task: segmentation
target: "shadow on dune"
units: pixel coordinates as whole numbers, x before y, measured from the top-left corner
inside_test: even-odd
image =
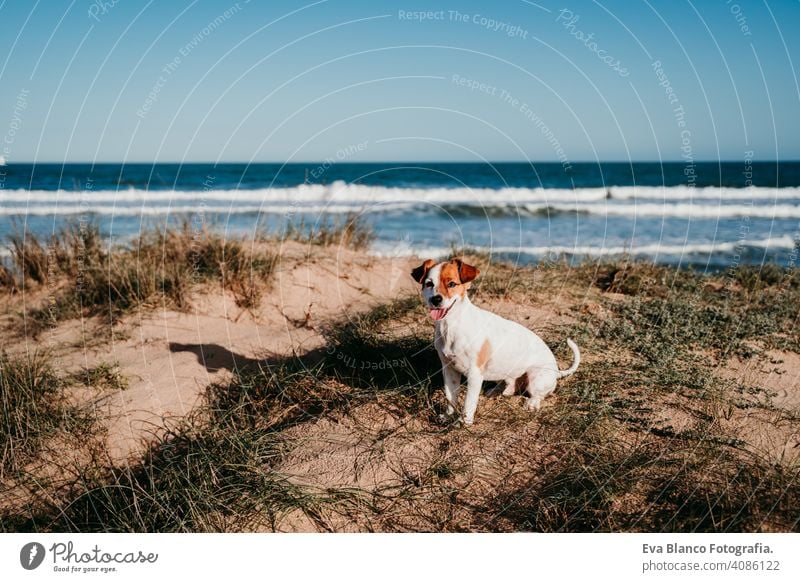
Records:
[[[195,355],[199,363],[203,365],[209,372],[216,372],[220,370],[225,369],[235,373],[243,370],[260,362],[261,360],[250,358],[233,352],[223,346],[216,344],[189,344],[174,342],[170,342],[169,346],[170,352],[175,353],[189,352]]]
[[[308,489],[276,471],[284,446],[282,432],[290,427],[317,420],[329,414],[348,414],[362,403],[380,401],[380,405],[395,410],[395,414],[436,417],[430,398],[431,387],[441,385],[439,361],[429,337],[411,334],[397,338],[383,332],[373,321],[345,323],[329,330],[324,346],[298,355],[251,358],[214,343],[169,343],[170,353],[192,353],[209,372],[228,370],[235,376],[229,381],[213,383],[207,388],[204,404],[148,444],[140,457],[120,466],[109,461],[100,450],[87,466],[64,466],[64,474],[73,476],[58,484],[58,495],[38,496],[26,506],[0,513],[0,531],[33,532],[153,532],[246,531],[257,525],[270,529],[285,512],[299,510],[317,522],[321,507],[340,508],[358,500],[357,492]],[[19,478],[34,489],[33,476]]]

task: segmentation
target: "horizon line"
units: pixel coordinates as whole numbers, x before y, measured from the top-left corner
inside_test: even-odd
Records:
[[[404,161],[392,160],[356,161],[342,161],[334,160],[332,165],[363,165],[372,164],[395,165],[455,164],[497,165],[502,164],[524,164],[528,165],[545,164],[568,166],[575,164],[681,164],[686,165],[716,163],[720,164],[737,163],[800,163],[800,158],[794,159],[754,159],[749,160],[741,159],[699,159],[688,161],[680,159],[660,160],[576,160],[565,165],[562,161],[554,160],[527,161],[521,160],[491,160],[487,161],[447,160],[433,160],[429,161],[417,160]],[[7,167],[15,165],[153,165],[285,165],[307,165],[331,163],[330,158],[320,160],[294,161],[185,161],[76,161],[32,161],[28,160],[18,161],[6,160],[0,167]]]

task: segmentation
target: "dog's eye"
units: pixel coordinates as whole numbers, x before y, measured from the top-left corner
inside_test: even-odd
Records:
[[[454,288],[456,285],[456,283],[452,281],[448,284],[449,289],[450,288]]]
[[[427,281],[426,281],[424,286],[427,288],[429,288],[433,287],[433,282],[429,280]]]

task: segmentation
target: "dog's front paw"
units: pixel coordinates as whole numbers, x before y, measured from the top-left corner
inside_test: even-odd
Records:
[[[527,410],[532,411],[538,411],[541,406],[541,398],[534,398],[532,397],[527,400],[525,405]]]
[[[474,424],[474,420],[473,418],[463,417],[461,420],[462,423],[466,426],[470,426]]]
[[[447,411],[443,413],[438,414],[438,419],[440,423],[445,425],[452,424],[459,422],[459,417],[455,414],[455,410],[451,407],[448,407]]]
[[[464,428],[464,420],[461,416],[457,415],[446,416],[442,414],[443,415],[439,415],[439,424],[443,430],[447,432]]]

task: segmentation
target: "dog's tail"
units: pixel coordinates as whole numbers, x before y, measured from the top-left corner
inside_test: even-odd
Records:
[[[567,369],[558,371],[558,377],[561,378],[566,377],[573,374],[577,369],[581,361],[580,352],[578,347],[572,340],[568,338],[567,343],[572,351],[573,355],[573,362],[571,366]]]

